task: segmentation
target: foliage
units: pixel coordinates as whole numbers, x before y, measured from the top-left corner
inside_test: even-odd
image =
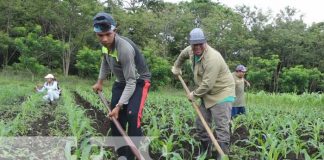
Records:
[[[277,55],[273,55],[271,59],[265,59],[258,57],[250,57],[250,63],[246,66],[248,66],[248,70],[247,79],[252,82],[251,83],[253,88],[262,90],[265,89],[270,89],[270,85],[271,87],[273,83],[272,78],[277,68],[277,66],[279,62],[278,56]]]
[[[75,65],[79,72],[79,75],[83,77],[97,78],[99,72],[100,60],[100,56],[102,59],[101,51],[99,50],[92,50],[87,47],[84,47],[83,49],[79,51],[76,57],[77,58],[76,63],[76,65]]]
[[[10,35],[13,37],[23,37],[27,35],[27,29],[24,27],[15,27],[10,30]]]
[[[323,75],[317,68],[309,69],[305,68],[301,65],[300,65],[290,68],[284,68],[280,79],[282,84],[281,83],[281,88],[280,86],[282,92],[292,92],[301,93],[305,91],[313,91],[319,87],[318,84],[322,83],[324,83],[320,81],[323,79]]]
[[[271,11],[262,11],[261,9],[244,6],[239,6],[234,9],[228,7],[219,2],[214,2],[210,0],[194,0],[190,2],[169,3],[158,0],[133,0],[129,3],[119,0],[97,1],[89,0],[40,1],[42,0],[28,1],[13,0],[0,2],[0,60],[0,66],[5,67],[19,61],[20,56],[28,55],[27,57],[36,59],[38,63],[52,70],[61,69],[64,75],[73,74],[83,75],[85,71],[81,69],[76,56],[86,46],[93,49],[100,47],[93,31],[92,18],[98,11],[105,11],[111,13],[117,22],[118,33],[131,39],[142,49],[152,50],[156,53],[151,56],[157,55],[165,60],[158,60],[162,70],[157,71],[157,64],[153,67],[156,73],[167,74],[165,65],[172,64],[179,52],[187,46],[188,33],[195,27],[201,27],[207,37],[209,45],[218,50],[229,64],[231,68],[238,64],[252,65],[251,71],[259,73],[249,73],[256,85],[253,89],[274,92],[296,90],[292,88],[280,89],[279,76],[288,70],[283,68],[293,68],[301,64],[308,69],[317,68],[322,74],[324,70],[324,22],[306,25],[300,12],[293,8],[287,7],[274,16]],[[278,62],[273,70],[256,70],[251,60],[260,58],[266,60],[271,60],[273,54],[278,56]],[[323,84],[316,81],[309,82],[307,87],[297,92],[314,91],[323,91]],[[168,84],[169,80],[163,79],[157,86]],[[92,61],[93,65],[98,61]],[[171,82],[176,80],[171,78]]]
[[[49,70],[46,67],[40,64],[39,63],[34,57],[21,56],[19,57],[20,63],[16,63],[13,65],[15,69],[22,70],[26,70],[32,74],[32,81],[34,81],[34,77],[38,74],[42,75],[43,74],[47,72]]]
[[[154,48],[144,48],[143,53],[147,61],[152,77],[151,81],[152,81],[151,89],[156,89],[160,86],[165,86],[169,84],[171,80],[170,78],[171,76],[171,71],[170,73],[171,66],[169,62],[164,58],[156,55],[155,52]]]
[[[63,45],[61,41],[57,40],[54,39],[52,35],[41,36],[40,34],[41,30],[41,26],[36,26],[33,31],[28,34],[27,37],[20,37],[15,39],[15,43],[22,57],[26,57],[34,59],[39,63],[51,69],[59,68],[60,64],[60,53],[61,55],[63,49]]]
[[[5,33],[1,31],[0,32],[0,51],[1,55],[0,59],[3,59],[3,65],[0,61],[0,66],[6,67],[8,64],[8,62],[12,54],[11,53],[10,55],[9,48],[13,43],[13,39],[7,34],[9,33]]]
[[[11,39],[10,38],[8,34],[1,32],[0,33],[0,48],[3,53],[6,49],[8,49],[9,44]]]

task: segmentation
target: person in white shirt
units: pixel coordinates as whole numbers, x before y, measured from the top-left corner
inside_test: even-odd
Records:
[[[37,92],[44,92],[46,89],[47,93],[43,98],[45,101],[50,103],[50,104],[55,100],[59,99],[60,93],[60,91],[58,87],[58,83],[52,74],[49,74],[44,77],[46,80],[46,81],[42,87],[37,87],[35,88]]]

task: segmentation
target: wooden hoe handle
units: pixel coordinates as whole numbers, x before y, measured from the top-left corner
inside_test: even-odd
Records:
[[[143,156],[140,153],[136,146],[130,138],[123,129],[118,121],[115,117],[112,117],[112,120],[118,130],[125,140],[127,144],[131,149],[131,150],[134,154],[137,159],[140,160],[144,160]],[[109,114],[111,111],[111,109],[109,107],[108,102],[101,91],[98,91],[98,94],[101,100],[104,104],[106,107],[108,111]]]
[[[224,152],[223,151],[219,145],[216,139],[213,134],[213,133],[208,125],[205,120],[198,107],[195,102],[191,101],[193,102],[191,102],[199,117],[203,125],[212,141],[212,142],[214,145],[216,149],[221,156],[221,157],[225,156]],[[190,90],[188,88],[186,84],[181,76],[182,75],[178,75],[179,80],[181,81],[182,85],[185,90],[187,95],[191,94],[190,93]]]

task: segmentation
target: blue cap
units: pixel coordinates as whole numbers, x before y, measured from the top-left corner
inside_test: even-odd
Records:
[[[113,31],[116,27],[116,23],[112,16],[110,14],[103,12],[99,12],[101,13],[97,13],[95,17],[93,19],[94,32],[102,32]]]
[[[236,71],[246,72],[247,70],[247,68],[245,66],[240,64],[240,66],[239,64],[236,68]]]
[[[189,37],[189,42],[191,45],[196,44],[200,44],[205,43],[207,42],[206,37],[205,37],[203,32],[201,28],[195,28],[190,32]]]

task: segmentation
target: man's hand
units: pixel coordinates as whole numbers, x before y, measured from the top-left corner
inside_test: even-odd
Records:
[[[188,97],[189,102],[190,101],[194,101],[195,99],[193,92],[191,92],[187,95]]]
[[[112,119],[113,117],[117,119],[118,119],[120,109],[122,108],[123,104],[119,104],[119,102],[115,107],[111,112],[111,113],[108,114],[109,118]]]
[[[247,85],[247,87],[250,87],[251,86],[249,82],[248,81],[244,79],[244,80]]]
[[[38,93],[38,90],[42,88],[42,85],[41,84],[37,84],[34,89],[36,93],[37,91]]]
[[[104,80],[98,80],[96,84],[92,86],[93,91],[96,93],[99,91],[102,91],[103,81]]]
[[[182,75],[181,69],[174,66],[173,66],[171,70],[172,72],[175,76]]]

